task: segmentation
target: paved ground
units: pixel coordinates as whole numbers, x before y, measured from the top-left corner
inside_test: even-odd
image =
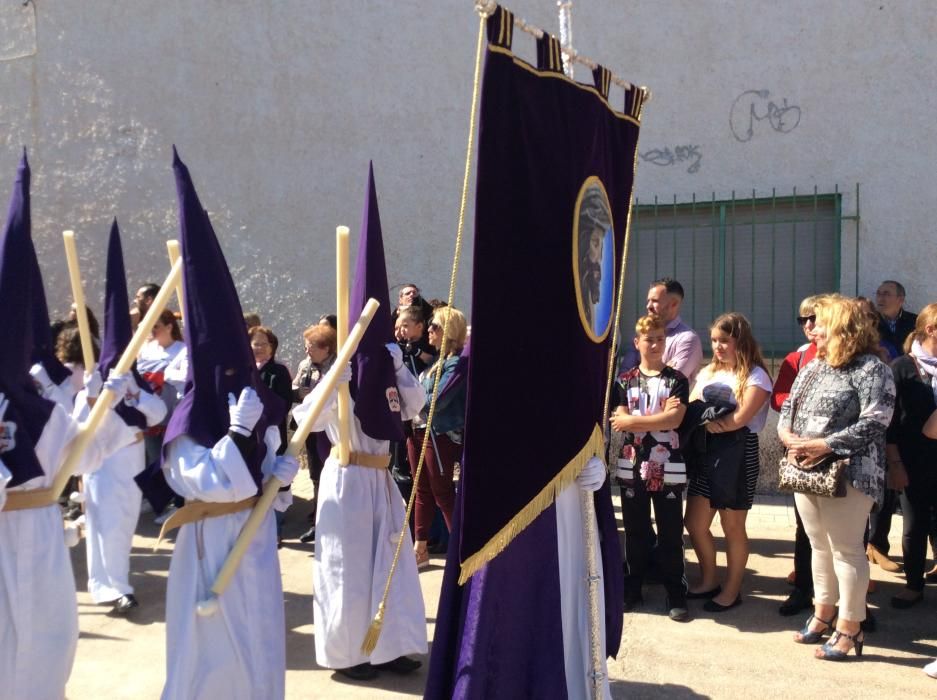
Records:
[[[879,590],[869,598],[879,621],[879,631],[869,635],[863,663],[833,664],[812,659],[813,648],[794,644],[790,637],[803,618],[781,618],[775,610],[789,589],[783,579],[791,569],[794,520],[789,498],[761,498],[749,516],[753,553],[745,586],[745,605],[719,616],[703,612],[699,604],[692,605],[693,621],[681,625],[666,618],[663,592],[657,586],[646,589],[644,609],[626,616],[622,649],[610,668],[614,698],[728,698],[756,696],[766,698],[937,698],[937,681],[924,676],[920,668],[937,654],[937,587],[929,587],[927,602],[910,611],[894,611],[888,605],[889,597],[900,590],[901,579],[872,566]],[[130,619],[109,617],[107,608],[94,605],[86,593],[79,593],[81,638],[67,696],[73,700],[106,700],[158,698],[164,673],[164,597],[171,542],[152,552],[157,529],[144,514],[134,552],[131,577],[142,605]],[[426,678],[423,670],[406,679],[383,676],[365,687],[341,682],[330,671],[316,667],[313,651],[311,545],[301,545],[293,538],[281,552],[287,624],[287,698],[360,698],[420,696]],[[428,636],[432,639],[443,560],[437,557],[432,567],[420,575],[426,605]],[[305,504],[299,497],[287,520],[287,535],[295,537],[305,528]],[[84,547],[71,550],[80,592],[85,586]],[[309,496],[310,487],[302,471],[296,485],[296,493]],[[892,529],[893,552],[899,552],[900,516]],[[690,551],[689,575],[696,571]]]

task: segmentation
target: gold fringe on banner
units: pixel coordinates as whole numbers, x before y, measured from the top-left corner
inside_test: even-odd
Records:
[[[605,443],[601,426],[596,425],[584,446],[536,496],[525,506],[497,533],[477,552],[468,557],[461,565],[459,585],[464,585],[471,576],[500,553],[526,528],[545,510],[554,502],[557,495],[572,484],[591,457],[604,455]]]

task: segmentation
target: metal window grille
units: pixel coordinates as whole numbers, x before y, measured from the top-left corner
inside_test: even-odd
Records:
[[[726,200],[692,198],[690,202],[661,202],[656,196],[650,204],[635,199],[622,320],[623,338],[630,338],[634,320],[644,313],[646,294],[651,281],[667,276],[679,280],[687,292],[681,313],[683,320],[698,332],[707,351],[708,326],[715,317],[726,311],[742,312],[749,320],[766,357],[781,358],[804,341],[795,319],[800,299],[816,293],[839,291],[841,275],[841,241],[843,220],[858,220],[858,216],[843,217],[841,195],[837,186],[832,193],[798,194],[795,188],[789,196],[778,196],[775,190],[768,197],[737,198],[735,192]],[[856,207],[858,213],[858,190],[856,186]]]

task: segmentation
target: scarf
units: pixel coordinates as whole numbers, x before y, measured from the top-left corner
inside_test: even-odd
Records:
[[[937,401],[937,357],[935,357],[925,351],[919,341],[915,340],[912,345],[911,354],[916,361],[919,370],[929,376],[932,390],[934,393],[935,401]]]

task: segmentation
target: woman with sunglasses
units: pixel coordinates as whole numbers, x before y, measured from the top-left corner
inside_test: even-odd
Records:
[[[462,456],[462,435],[465,419],[466,388],[464,384],[445,391],[447,385],[452,379],[467,339],[467,324],[464,314],[449,306],[437,308],[428,326],[429,342],[439,353],[438,361],[421,373],[420,380],[426,394],[426,402],[422,411],[413,421],[413,434],[407,442],[411,473],[415,473],[426,432],[426,424],[437,371],[441,372],[436,405],[422,470],[414,485],[416,489],[414,551],[419,569],[429,564],[428,542],[430,529],[438,506],[442,512],[446,527],[450,529],[455,497],[453,482],[454,465]]]
[[[816,322],[815,305],[826,295],[811,295],[802,300],[799,307],[797,322],[803,332],[807,342],[787,355],[779,369],[770,400],[772,409],[779,413],[784,402],[788,398],[792,386],[800,370],[816,357],[817,349],[812,333]],[[790,616],[811,607],[813,592],[811,559],[812,550],[801,519],[795,507],[796,530],[794,548],[794,570],[789,580],[795,588],[779,608],[779,613],[783,616]]]

